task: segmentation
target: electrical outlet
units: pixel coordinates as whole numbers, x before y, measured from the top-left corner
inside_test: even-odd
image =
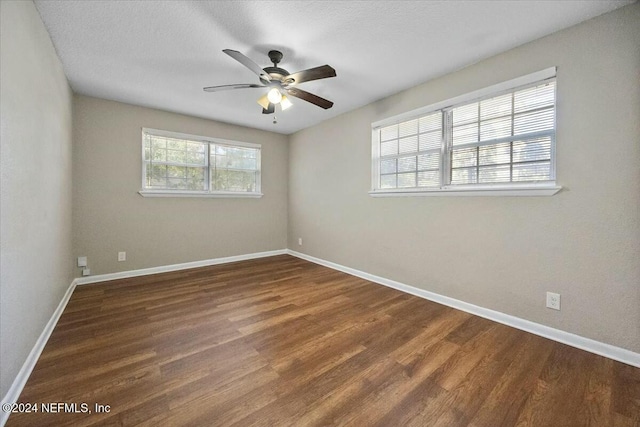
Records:
[[[91,273],[89,268],[84,268],[82,271],[82,276],[89,276]]]
[[[85,256],[81,257],[78,257],[77,260],[77,266],[80,267],[86,267],[87,265],[87,257]]]
[[[549,308],[556,310],[560,310],[561,302],[561,298],[560,294],[556,293],[548,292],[546,294],[546,307]]]
[[[298,240],[298,245],[301,246],[303,245],[303,241],[301,237],[299,237]]]
[[[118,260],[119,262],[126,261],[126,252],[118,252]]]

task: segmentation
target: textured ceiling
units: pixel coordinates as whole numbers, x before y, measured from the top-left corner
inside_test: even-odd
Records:
[[[288,134],[530,41],[622,6],[634,1],[285,1],[70,1],[42,0],[36,4],[60,57],[73,90],[77,93]],[[280,66],[292,72],[328,63],[337,70],[337,77],[301,84],[300,88],[334,101],[333,109],[325,110],[294,98],[294,106],[285,112],[277,112],[278,124],[272,124],[273,115],[262,115],[256,100],[266,89],[247,89],[213,93],[202,92],[205,86],[239,83],[257,83],[257,77],[223,52],[225,48],[241,51],[263,67],[270,66],[266,52],[275,48],[285,53]]]

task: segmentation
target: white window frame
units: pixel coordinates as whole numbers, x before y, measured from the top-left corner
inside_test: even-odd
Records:
[[[556,75],[556,67],[552,67],[443,101],[372,123],[372,145],[371,190],[368,194],[373,197],[441,196],[550,196],[555,194],[563,188],[556,183],[556,146],[555,129],[551,141],[551,160],[550,168],[551,180],[542,182],[516,182],[489,184],[446,185],[451,148],[445,145],[446,137],[441,145],[440,166],[440,187],[380,189],[380,128],[419,118],[438,111],[442,112],[445,121],[450,110],[461,105],[501,95],[522,88],[539,84],[546,80],[555,79]],[[447,132],[448,126],[443,126],[443,132]],[[557,128],[557,122],[554,117],[554,122]]]
[[[156,129],[150,128],[142,128],[141,139],[141,181],[142,187],[138,193],[144,197],[197,197],[220,198],[259,198],[263,196],[261,189],[261,144],[222,139]],[[145,159],[145,134],[199,142],[207,144],[206,165],[206,173],[207,189],[195,191],[185,190],[155,189],[149,189],[145,188],[146,182],[146,169],[147,163]],[[232,147],[240,147],[257,149],[256,162],[257,160],[256,188],[254,192],[227,191],[210,190],[210,166],[209,162],[211,145],[222,145]]]

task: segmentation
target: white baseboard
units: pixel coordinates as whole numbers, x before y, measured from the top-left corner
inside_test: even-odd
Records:
[[[9,403],[16,403],[45,346],[77,285],[76,279],[69,286],[62,299],[43,330],[21,368],[8,391],[2,400],[2,404]],[[4,426],[9,417],[10,413],[2,411],[0,411],[0,426]]]
[[[77,278],[77,285],[81,285],[126,278],[169,272],[228,263],[286,254],[288,249],[276,250],[233,256],[183,263],[128,271]]]
[[[308,255],[291,250],[286,251],[290,255],[352,275],[410,294],[460,310],[491,320],[565,344],[633,366],[640,368],[640,354],[635,352],[557,329],[500,312],[478,306],[405,284],[348,267]]]

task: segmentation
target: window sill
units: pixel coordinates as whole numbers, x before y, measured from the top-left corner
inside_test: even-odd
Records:
[[[560,191],[563,187],[554,184],[550,185],[503,186],[493,185],[482,186],[452,187],[425,189],[412,189],[374,190],[369,192],[370,197],[413,197],[436,196],[521,196],[552,196]]]
[[[147,190],[141,190],[137,193],[144,197],[178,197],[182,198],[186,197],[205,198],[261,198],[264,193],[250,192],[203,192],[181,191],[169,191]]]

